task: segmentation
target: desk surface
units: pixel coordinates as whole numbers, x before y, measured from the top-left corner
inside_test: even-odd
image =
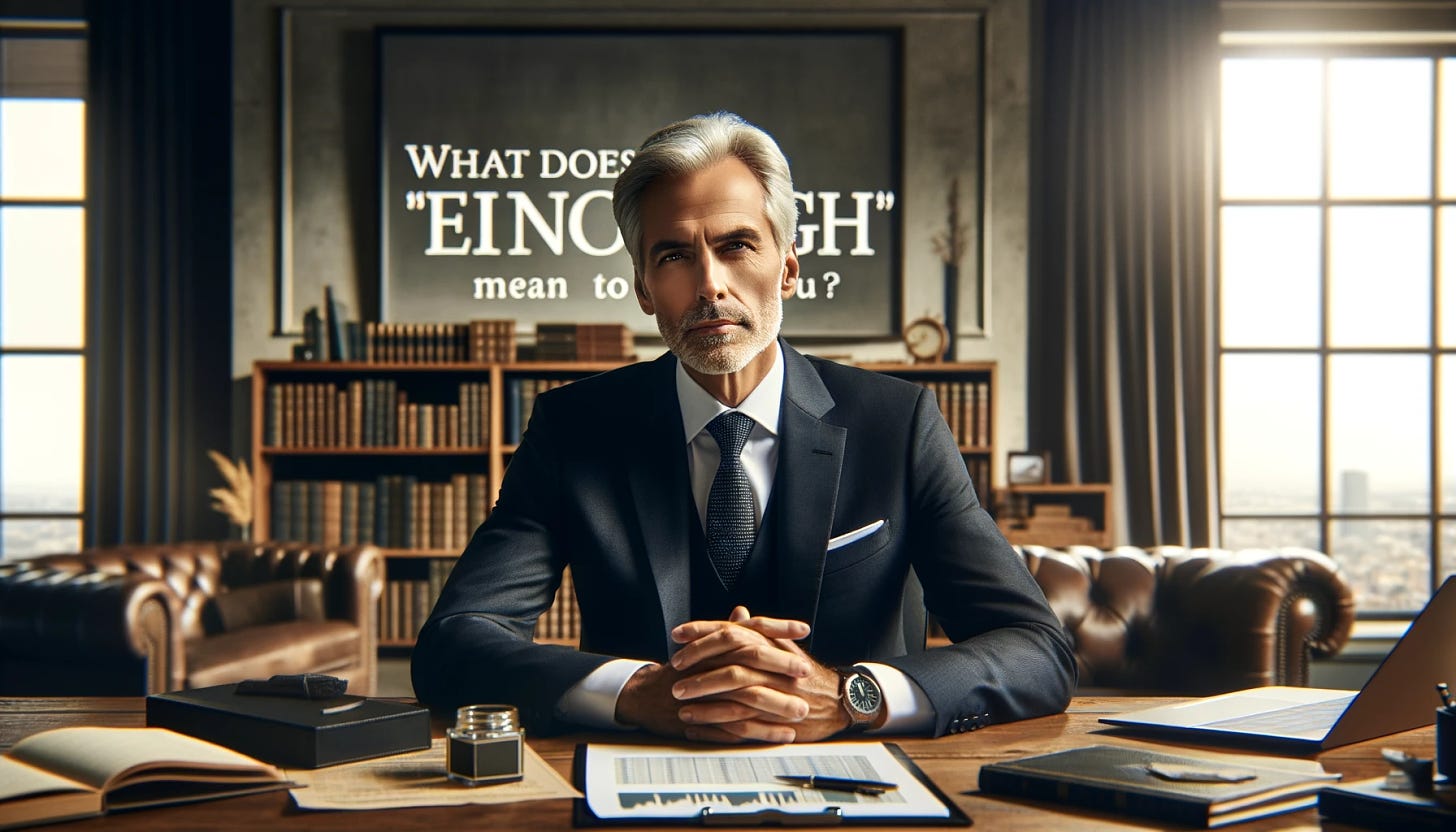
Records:
[[[934,739],[899,739],[895,740],[974,821],[974,830],[1071,830],[1156,829],[1163,825],[1103,814],[979,795],[976,784],[979,768],[984,763],[1097,743],[1139,745],[1145,742],[1098,723],[1098,717],[1176,700],[1133,697],[1078,697],[1065,714],[990,727],[974,732]],[[494,806],[470,806],[359,812],[308,812],[295,808],[286,791],[142,811],[42,827],[48,830],[249,830],[425,830],[486,828],[505,832],[571,829],[569,800],[556,800]],[[6,749],[21,738],[37,731],[70,725],[144,726],[144,704],[141,698],[0,698],[0,749]],[[1327,770],[1343,774],[1346,780],[1383,776],[1388,766],[1379,758],[1382,747],[1430,757],[1434,743],[1434,730],[1428,727],[1327,751],[1317,757]],[[569,778],[574,744],[586,740],[630,741],[631,735],[576,735],[567,737],[528,738],[530,745],[550,764]],[[1320,829],[1316,812],[1312,809],[1238,825],[1237,830]],[[1189,744],[1190,749],[1233,751]]]

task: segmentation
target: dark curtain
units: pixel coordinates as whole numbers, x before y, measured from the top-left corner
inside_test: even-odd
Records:
[[[230,261],[231,75],[231,3],[184,0],[95,0],[86,4],[89,44],[88,159],[88,345],[86,408],[86,544],[99,545],[222,536],[227,522],[209,509],[208,488],[223,484],[204,453],[211,447],[227,453],[229,436],[231,297]]]
[[[1028,370],[1029,438],[1032,447],[1050,449],[1057,480],[1113,483],[1121,525],[1114,538],[1135,545],[1209,545],[1215,526],[1212,342],[1214,167],[1217,114],[1219,18],[1217,0],[1045,0],[1043,8],[1039,149],[1039,185],[1034,190],[1034,251],[1031,266]]]

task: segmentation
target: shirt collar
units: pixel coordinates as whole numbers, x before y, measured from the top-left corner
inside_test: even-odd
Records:
[[[775,437],[778,432],[784,380],[784,362],[781,343],[774,341],[774,362],[767,375],[737,408],[728,408],[701,387],[688,375],[679,359],[676,370],[676,387],[683,422],[685,441],[690,444],[712,419],[731,409],[744,413]]]

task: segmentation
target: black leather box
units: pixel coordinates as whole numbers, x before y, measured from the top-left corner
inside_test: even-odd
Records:
[[[147,725],[167,728],[221,745],[284,768],[314,768],[428,748],[431,743],[429,710],[415,705],[382,699],[363,699],[351,696],[314,700],[286,697],[235,694],[236,683],[147,696]]]

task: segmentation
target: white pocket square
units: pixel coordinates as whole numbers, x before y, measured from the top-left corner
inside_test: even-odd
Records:
[[[827,543],[827,551],[832,551],[860,540],[874,533],[884,525],[885,520],[881,519],[860,528],[832,538]]]

